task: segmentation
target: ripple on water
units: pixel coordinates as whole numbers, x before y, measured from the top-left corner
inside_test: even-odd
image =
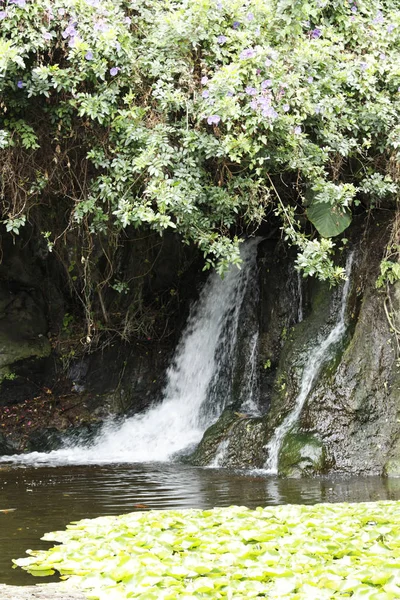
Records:
[[[70,521],[147,509],[206,508],[236,504],[251,507],[292,503],[311,504],[322,502],[394,500],[400,499],[400,479],[383,479],[378,477],[358,478],[279,479],[260,472],[248,473],[231,471],[223,469],[204,469],[163,463],[159,464],[133,464],[86,466],[12,466],[2,465],[0,483],[0,510],[15,509],[7,512],[0,512],[0,583],[23,585],[32,584],[32,576],[19,569],[12,569],[11,559],[24,556],[26,549],[48,548],[50,544],[39,540],[45,532],[64,528]]]

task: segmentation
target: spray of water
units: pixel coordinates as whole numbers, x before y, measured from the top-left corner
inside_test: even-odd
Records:
[[[220,414],[229,398],[229,385],[217,402],[211,391],[212,385],[218,378],[222,365],[228,363],[236,342],[240,311],[249,282],[255,280],[256,250],[259,238],[243,243],[241,254],[243,262],[241,269],[233,266],[223,280],[215,272],[210,275],[191,313],[167,375],[167,380],[163,401],[149,409],[146,413],[126,419],[122,425],[110,425],[104,428],[92,447],[77,446],[46,453],[36,453],[0,458],[4,462],[64,464],[84,464],[97,463],[169,461],[177,454],[199,442],[204,432]]]
[[[277,474],[279,454],[284,438],[298,420],[309,393],[310,393],[323,365],[329,357],[331,349],[342,339],[346,329],[346,309],[350,286],[350,277],[353,260],[353,253],[351,253],[346,262],[346,280],[342,290],[340,309],[336,324],[328,335],[321,343],[311,350],[303,373],[299,392],[295,402],[294,408],[276,429],[272,438],[267,446],[268,457],[266,462],[265,469],[269,474]]]

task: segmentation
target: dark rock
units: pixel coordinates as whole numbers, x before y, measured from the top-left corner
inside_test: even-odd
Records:
[[[13,444],[11,440],[7,438],[4,434],[0,432],[0,455],[10,455],[14,454],[18,451],[16,446]]]
[[[184,459],[184,462],[198,466],[205,466],[210,464],[217,454],[219,445],[224,441],[233,425],[240,417],[232,408],[226,408],[215,424],[208,428],[204,434],[202,439],[195,451]]]
[[[290,432],[285,436],[279,454],[279,474],[290,477],[294,477],[319,474],[323,472],[325,468],[325,450],[323,444],[312,433]]]

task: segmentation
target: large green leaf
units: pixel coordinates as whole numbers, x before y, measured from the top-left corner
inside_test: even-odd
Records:
[[[351,212],[345,209],[343,210],[338,207],[325,202],[314,202],[307,210],[307,214],[308,218],[320,234],[324,237],[333,237],[338,235],[344,231],[350,224],[352,219]]]

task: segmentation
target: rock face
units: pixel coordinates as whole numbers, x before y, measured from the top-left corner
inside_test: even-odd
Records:
[[[80,242],[73,240],[65,246],[61,263],[40,244],[40,236],[30,232],[23,240],[20,236],[14,240],[0,231],[1,252],[0,271],[0,430],[4,437],[0,439],[0,454],[12,454],[23,451],[47,451],[61,447],[66,437],[91,438],[102,422],[111,415],[118,417],[142,411],[161,398],[165,372],[189,310],[190,301],[194,298],[204,276],[198,274],[195,251],[183,248],[174,236],[129,240],[121,250],[121,276],[132,282],[130,292],[119,294],[109,285],[102,295],[103,308],[117,319],[124,315],[123,329],[126,340],[117,335],[104,337],[97,346],[86,347],[81,305],[69,288],[81,270]],[[93,307],[100,304],[99,298],[93,297]]]
[[[400,372],[393,326],[400,321],[400,284],[391,287],[389,299],[375,287],[380,262],[388,239],[389,223],[383,220],[370,225],[365,232],[353,231],[355,256],[346,311],[346,332],[327,354],[298,418],[280,443],[278,456],[279,474],[287,476],[301,476],[328,472],[400,475]],[[226,423],[226,414],[208,431],[192,459],[195,464],[210,464],[219,452],[218,464],[222,466],[263,468],[267,463],[269,443],[276,429],[294,409],[301,382],[309,364],[312,349],[326,339],[335,324],[340,306],[340,289],[333,290],[320,282],[307,281],[302,290],[302,306],[299,312],[299,295],[295,288],[291,258],[280,255],[280,264],[273,270],[275,246],[260,248],[261,284],[259,364],[260,374],[260,410],[263,416],[256,419],[237,418]]]
[[[399,344],[395,332],[400,330],[400,284],[390,286],[389,294],[376,289],[375,284],[389,235],[390,221],[383,219],[356,224],[349,234],[354,260],[345,311],[346,330],[326,355],[298,416],[280,441],[278,451],[279,474],[294,477],[330,472],[400,475],[400,377],[398,359]],[[277,429],[293,410],[312,356],[312,350],[327,338],[337,322],[341,307],[341,290],[311,279],[300,279],[294,268],[294,255],[279,239],[265,239],[258,245],[259,291],[246,298],[236,351],[230,364],[221,370],[230,378],[230,400],[220,419],[207,431],[195,452],[185,459],[193,464],[233,467],[263,468],[267,463],[270,443]],[[0,454],[11,454],[18,450],[50,450],[62,444],[65,438],[59,429],[67,429],[68,435],[90,438],[106,414],[123,415],[141,411],[160,399],[167,367],[188,311],[188,295],[173,337],[158,341],[144,339],[130,344],[117,341],[94,354],[69,361],[68,371],[69,391],[73,395],[61,410],[56,397],[52,398],[58,417],[45,423],[21,443],[5,434],[0,437]],[[49,355],[48,327],[64,309],[54,281],[45,278],[55,305],[50,312],[46,303],[50,294],[44,295],[35,283],[41,273],[27,256],[11,260],[15,280],[4,277],[4,265],[0,267],[0,380],[0,407],[20,402],[24,412],[27,407],[21,400],[34,396],[34,390],[55,379],[54,360]],[[153,285],[155,291],[172,285],[174,257],[168,268],[159,266]],[[255,347],[259,355],[249,371],[249,356]],[[13,380],[14,376],[29,383],[18,387]],[[73,407],[80,402],[83,408],[77,417]],[[257,411],[251,409],[251,403],[257,403]],[[218,396],[218,382],[213,395]]]

